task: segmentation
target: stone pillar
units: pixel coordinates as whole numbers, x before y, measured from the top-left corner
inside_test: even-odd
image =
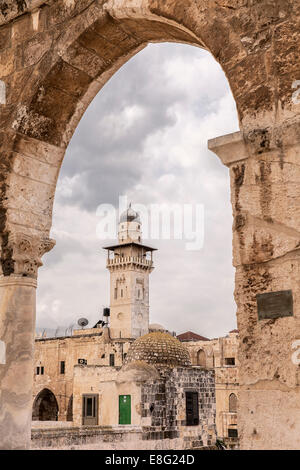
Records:
[[[297,142],[299,131],[289,129],[278,135],[273,129],[272,133],[258,130],[248,133],[246,138],[239,132],[209,141],[209,148],[220,157],[223,163],[229,167],[231,183],[231,198],[233,210],[233,263],[236,269],[235,294],[239,335],[239,387],[238,425],[241,449],[300,449],[300,443],[300,315],[300,167],[299,162],[300,146]],[[288,303],[285,295],[291,296]]]
[[[42,265],[41,256],[53,247],[54,241],[18,233],[9,237],[7,244],[1,255],[2,273],[0,280],[0,346],[0,408],[0,450],[28,449],[30,445],[32,406],[33,367],[35,327],[37,272],[38,267]]]

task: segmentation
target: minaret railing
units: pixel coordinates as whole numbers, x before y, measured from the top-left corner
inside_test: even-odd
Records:
[[[129,257],[118,257],[112,258],[107,260],[107,265],[110,266],[116,265],[133,264],[138,264],[146,266],[152,266],[153,262],[152,260],[145,259],[141,257],[127,256]]]

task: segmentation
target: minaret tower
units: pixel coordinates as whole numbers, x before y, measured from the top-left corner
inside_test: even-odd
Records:
[[[119,225],[118,236],[119,244],[104,248],[108,251],[107,267],[110,272],[110,334],[111,338],[136,338],[149,332],[149,275],[154,268],[153,265],[152,254],[155,249],[142,244],[141,220],[138,213],[132,209],[130,204],[129,208],[121,214]]]

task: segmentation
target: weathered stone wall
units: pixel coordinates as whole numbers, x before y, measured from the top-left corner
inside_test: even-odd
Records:
[[[295,138],[295,126],[291,125],[290,129],[281,129],[280,148],[277,147],[279,136],[270,131],[252,133],[253,147],[246,143],[242,135],[238,133],[216,139],[210,142],[210,146],[230,169],[231,183],[231,193],[234,217],[233,232],[233,260],[236,270],[235,298],[237,303],[237,317],[240,341],[239,346],[239,380],[240,384],[239,397],[239,428],[242,448],[267,449],[294,449],[300,447],[299,432],[299,403],[298,364],[293,361],[293,344],[299,337],[299,275],[300,271],[299,252],[299,215],[300,199],[298,179],[300,175],[298,162],[299,148]],[[257,294],[291,290],[293,297],[293,316],[286,317],[259,319],[257,304]]]
[[[74,428],[33,430],[32,437],[31,446],[32,450],[50,450],[54,449],[69,450],[127,450],[182,450],[182,440],[178,438],[173,439],[155,440],[144,440],[142,434],[142,430],[134,427],[130,429],[118,428],[102,428],[90,426],[88,427]],[[206,446],[200,450],[216,450],[216,446]]]
[[[199,448],[214,445],[216,441],[215,414],[215,386],[214,371],[210,371],[196,368],[175,368],[170,370],[161,370],[162,375],[162,379],[148,382],[143,385],[141,398],[142,402],[141,409],[142,412],[143,440],[181,439],[181,449]],[[198,392],[199,408],[199,425],[195,426],[186,426],[186,413],[185,392],[192,391]]]
[[[130,449],[141,448],[142,440],[141,429],[132,427],[129,429],[116,428],[108,427],[109,428],[94,426],[82,426],[78,427],[61,428],[53,429],[40,429],[32,430],[32,438],[31,449],[42,448],[58,449],[63,448],[74,448],[88,446],[94,449],[98,448],[103,449]]]
[[[75,367],[74,384],[74,425],[82,425],[82,394],[95,393],[99,395],[98,416],[98,424],[101,426],[119,426],[119,395],[131,395],[131,425],[136,426],[140,426],[141,421],[140,400],[141,393],[140,384],[132,380],[118,380],[119,369],[108,367],[87,366],[82,368],[77,366]]]
[[[145,441],[154,441],[173,440],[177,448],[201,448],[215,444],[216,440],[215,415],[215,388],[214,371],[197,368],[180,368],[156,370],[153,366],[140,362],[135,362],[120,369],[107,367],[95,366],[75,367],[74,384],[74,426],[82,426],[82,395],[92,393],[98,395],[98,424],[101,428],[110,427],[114,429],[130,428],[130,426],[138,427],[141,432],[141,439]],[[198,391],[199,407],[199,425],[193,426],[186,426],[186,391]],[[119,426],[119,395],[131,395],[131,425]],[[135,445],[133,441],[130,445]]]
[[[110,275],[110,330],[112,338],[136,338],[148,333],[149,319],[149,273],[152,269],[145,269],[145,266],[139,266],[136,264],[128,265],[120,263],[121,264],[109,265]],[[139,300],[137,294],[138,286],[144,293],[144,298]],[[118,297],[114,298],[115,287],[118,286]],[[121,287],[123,291],[123,298],[120,293]]]
[[[123,356],[127,353],[130,343],[121,340],[109,342],[103,333],[103,328],[83,330],[75,330],[73,337],[45,338],[36,339],[35,358],[34,368],[44,366],[44,375],[34,375],[33,401],[35,401],[42,390],[48,389],[54,394],[58,404],[58,421],[64,421],[68,419],[69,404],[71,397],[75,396],[73,401],[74,423],[79,426],[82,424],[82,393],[88,393],[93,390],[99,392],[99,386],[95,384],[95,378],[90,371],[94,369],[99,383],[104,380],[105,376],[109,376],[110,380],[116,377],[116,372],[112,373],[112,369],[105,367],[99,376],[99,367],[92,368],[79,367],[75,369],[76,380],[74,384],[74,366],[78,365],[78,358],[86,359],[89,366],[108,366],[110,353],[115,354],[115,366],[120,367],[123,363]],[[228,436],[228,422],[231,428],[236,426],[236,413],[234,424],[229,410],[229,397],[232,392],[238,394],[237,366],[224,366],[224,357],[236,357],[237,341],[237,333],[231,333],[228,337],[206,341],[184,343],[191,354],[193,365],[197,365],[197,353],[200,349],[206,351],[208,360],[216,364],[215,369],[216,416],[217,436],[222,439]],[[166,419],[166,408],[169,404],[161,394],[166,388],[164,383],[159,383],[156,378],[151,387],[157,388],[157,392],[151,392],[148,398],[152,397],[155,404],[155,412],[150,416]],[[113,400],[112,393],[109,389],[106,396],[103,389],[100,401],[107,400],[107,410],[110,410],[110,404]],[[174,437],[178,432],[171,429],[163,431],[153,428],[150,432]],[[99,409],[99,424],[105,425],[111,423],[111,415],[106,416]],[[142,418],[149,417],[149,408],[143,408],[143,390],[142,393],[142,407],[141,414]],[[60,374],[60,361],[65,361],[65,374]],[[114,419],[115,426],[118,420],[117,405],[115,405],[116,413]],[[127,382],[137,379],[133,376],[126,376]],[[197,376],[206,373],[197,368]],[[152,426],[162,426],[161,422]],[[172,389],[170,394],[176,393]],[[172,416],[168,416],[169,423]],[[146,427],[146,420],[142,421]],[[205,366],[210,368],[210,363]]]
[[[209,340],[189,341],[184,341],[183,343],[188,349],[191,359],[193,365],[202,365],[207,368],[220,367],[225,367],[227,358],[234,358],[236,367],[239,365],[238,352],[239,338],[237,330],[233,330],[226,336]],[[199,352],[202,351],[206,354],[203,357],[205,364],[199,364]]]
[[[222,439],[228,438],[228,429],[237,429],[237,413],[231,413],[229,409],[229,396],[233,393],[239,398],[239,370],[238,349],[239,341],[238,332],[234,330],[225,337],[218,338],[207,341],[193,341],[184,343],[188,349],[192,360],[192,364],[208,368],[213,368],[215,372],[216,404],[216,422],[217,436]],[[235,359],[235,365],[227,365],[225,361],[229,358]],[[204,364],[199,363],[200,358],[199,354],[200,350],[204,352],[205,356],[201,356],[202,361],[204,358]]]
[[[215,375],[214,370],[205,370],[194,368],[184,368],[182,369],[174,369],[166,382],[166,396],[173,396],[174,402],[167,402],[167,414],[173,415],[176,420],[180,435],[188,448],[199,448],[214,445],[216,441],[216,425],[215,421],[216,413],[215,382]],[[198,391],[199,407],[199,426],[186,426],[186,412],[185,391]],[[175,416],[172,410],[175,404]]]
[[[78,359],[85,359],[88,365],[96,365],[109,366],[110,353],[114,355],[115,365],[120,367],[123,363],[124,354],[126,354],[131,343],[127,341],[118,340],[111,342],[106,334],[105,329],[99,328],[86,331],[75,331],[74,335],[70,337],[36,339],[35,343],[34,364],[34,375],[33,402],[43,389],[49,389],[55,396],[58,403],[59,412],[58,417],[59,421],[67,420],[68,408],[70,400],[73,394],[74,366],[78,365]],[[60,374],[60,362],[65,361],[65,374]],[[44,367],[44,375],[36,374],[36,367]]]

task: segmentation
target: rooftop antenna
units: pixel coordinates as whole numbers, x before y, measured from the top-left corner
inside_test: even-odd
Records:
[[[104,307],[103,310],[103,315],[102,319],[103,318],[102,322],[104,327],[108,327],[110,314],[110,308]]]
[[[88,325],[89,322],[88,319],[84,318],[80,318],[77,323],[78,323],[79,326],[83,329],[84,329],[84,327]]]

